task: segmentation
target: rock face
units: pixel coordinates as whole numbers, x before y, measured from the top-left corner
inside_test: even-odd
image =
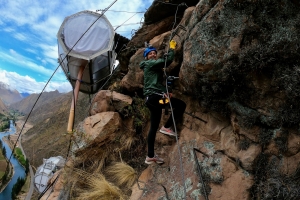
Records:
[[[145,23],[128,44],[128,49],[120,55],[122,70],[128,72],[121,82],[122,88],[128,93],[139,93],[143,86],[143,71],[139,69],[139,63],[143,58],[144,42],[149,41],[161,54],[166,51],[170,35],[175,35],[173,39],[177,41],[175,58],[168,73],[179,77],[179,81],[175,84],[174,96],[186,101],[187,107],[182,123],[177,124],[179,141],[157,133],[155,152],[166,160],[163,165],[143,165],[146,149],[137,150],[138,145],[134,147],[134,157],[140,159],[140,164],[132,165],[140,174],[139,181],[133,186],[130,199],[173,199],[205,199],[206,195],[210,200],[275,199],[300,199],[299,186],[299,169],[300,136],[299,132],[300,114],[300,94],[299,90],[300,48],[300,6],[297,1],[287,0],[264,1],[260,0],[201,0],[199,1],[188,1],[189,6],[179,12],[180,20],[176,21],[175,29],[170,28],[175,20],[173,8],[168,10],[156,0],[145,15]],[[134,125],[129,119],[119,116],[116,124],[111,125],[110,129],[93,132],[98,123],[111,118],[103,116],[108,114],[117,116],[121,109],[113,109],[107,100],[107,91],[98,94],[90,117],[78,128],[95,139],[95,143],[100,145],[112,142],[111,136],[115,137],[116,129],[131,132],[133,137],[141,137],[134,133]],[[144,116],[143,107],[132,105],[131,110],[139,110],[139,116]],[[149,125],[143,125],[142,136],[145,140]],[[173,0],[172,4],[180,4],[184,2]],[[162,123],[167,119],[162,116]],[[125,160],[130,163],[133,158]],[[127,126],[120,126],[123,122]],[[102,131],[106,133],[100,137]],[[201,181],[200,172],[204,182]],[[84,128],[86,124],[89,128]]]
[[[298,95],[287,87],[298,83],[291,81],[292,77],[283,78],[290,70],[297,71],[294,64],[300,62],[296,55],[300,52],[298,46],[300,39],[296,36],[299,32],[299,14],[297,5],[290,1],[276,1],[272,2],[260,1],[209,1],[200,1],[190,19],[184,43],[184,58],[180,72],[183,77],[182,81],[185,91],[198,97],[201,104],[213,110],[227,112],[228,105],[231,111],[243,116],[247,111],[252,119],[243,119],[240,115],[238,120],[248,126],[258,122],[266,126],[277,127],[289,124],[295,124],[300,120],[296,113],[297,108],[287,108],[290,103],[297,105],[295,101]],[[295,110],[290,113],[293,117],[286,115],[287,110]],[[287,116],[283,118],[279,119],[279,116]]]
[[[201,147],[201,142],[210,141],[215,147],[215,152],[221,151],[226,159],[230,158],[236,164],[238,173],[234,172],[220,184],[210,183],[209,199],[236,199],[265,198],[272,193],[265,187],[261,187],[262,183],[267,185],[274,181],[278,183],[283,180],[284,173],[293,174],[297,170],[296,163],[290,163],[292,157],[297,157],[299,152],[298,129],[300,120],[299,105],[299,80],[298,76],[300,57],[299,40],[300,27],[299,2],[279,0],[275,1],[222,1],[212,0],[208,1],[200,0],[196,6],[186,9],[180,23],[185,29],[178,29],[177,34],[174,38],[178,44],[176,50],[177,56],[171,67],[178,68],[180,80],[179,92],[197,99],[192,103],[200,105],[196,111],[216,112],[223,115],[227,120],[214,122],[214,117],[207,117],[205,126],[193,124],[189,125],[185,121],[184,126],[190,128],[181,130],[180,145],[181,149],[185,148],[185,143],[190,142],[192,138],[196,140],[196,146]],[[171,179],[176,174],[180,174],[180,170],[168,175],[164,172],[154,173],[153,177],[149,179],[149,183],[159,176],[167,176],[165,184],[171,200],[180,197],[171,195],[176,184],[185,185],[179,180]],[[136,77],[141,77],[141,73],[138,69],[138,64],[142,56],[143,49],[139,49],[131,58],[127,76]],[[167,32],[154,36],[150,43],[160,50],[164,50],[170,34]],[[190,179],[193,186],[186,194],[192,199],[198,199],[192,195],[196,193],[195,180],[185,172],[186,180]],[[258,170],[275,170],[277,175],[269,173],[258,178]],[[135,78],[139,87],[124,87],[130,91],[136,91],[142,86],[141,78]],[[189,155],[183,154],[184,169],[194,169],[193,165],[189,165],[186,159]],[[157,199],[167,195],[162,187],[157,186]],[[271,165],[275,162],[271,155],[279,155],[283,157],[276,161],[277,165]],[[294,189],[296,181],[284,181]],[[285,188],[275,190],[283,197]],[[243,189],[239,190],[234,189],[237,182]],[[195,111],[189,104],[187,112]],[[227,169],[223,168],[221,173],[223,177]],[[144,194],[141,200],[151,197]],[[190,134],[190,131],[194,131],[199,134]],[[153,4],[149,11],[157,6]],[[169,167],[177,165],[168,163]],[[278,169],[283,166],[283,172]],[[145,23],[152,19],[145,19]],[[218,126],[224,127],[218,130]],[[154,38],[164,38],[159,40]],[[300,194],[296,194],[298,199]],[[126,78],[122,81],[127,82]]]
[[[154,1],[145,14],[145,23],[135,34],[127,45],[126,51],[124,51],[119,55],[120,61],[121,71],[127,71],[128,69],[129,61],[131,56],[135,54],[135,53],[139,48],[144,47],[145,42],[148,42],[156,36],[157,36],[171,30],[173,25],[174,24],[174,27],[177,26],[186,8],[191,6],[195,6],[198,2],[198,0],[189,0],[185,1],[179,0],[172,0],[171,2],[165,1]],[[177,12],[176,19],[175,21],[175,13]]]
[[[113,91],[105,90],[100,90],[102,91],[98,92],[93,100],[90,111],[91,116],[92,115],[94,115],[98,113],[110,111],[117,111],[121,113],[124,108],[132,104],[132,98],[129,96],[118,93]]]

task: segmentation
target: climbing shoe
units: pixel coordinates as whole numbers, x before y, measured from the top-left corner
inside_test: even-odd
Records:
[[[155,162],[155,163],[160,164],[164,163],[164,161],[161,157],[160,159],[156,154],[153,158],[151,158],[147,156],[145,160],[146,165],[147,164],[151,164]]]
[[[175,136],[176,138],[176,133],[170,128],[166,128],[163,126],[160,130],[161,133],[171,136]]]

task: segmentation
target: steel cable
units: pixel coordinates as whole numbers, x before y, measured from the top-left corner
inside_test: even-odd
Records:
[[[179,143],[177,131],[174,115],[173,109],[172,106],[168,89],[168,84],[167,86],[168,81],[167,79],[168,77],[166,73],[167,61],[166,57],[165,59],[165,63],[164,70],[163,69],[166,79],[166,85],[167,97],[169,101],[171,112],[173,123],[176,139],[176,140],[178,151],[179,156],[180,160],[180,166],[181,172],[182,184],[184,191],[184,199],[188,198],[187,197],[187,193],[185,185],[184,169],[183,166],[182,156]],[[174,23],[172,29],[172,31],[174,31],[175,23],[176,25],[176,20],[178,9],[178,7],[182,5],[187,5],[185,4],[178,4],[176,9]],[[172,32],[168,43],[170,43],[172,34]],[[166,55],[167,54],[168,56],[169,49],[168,47]]]

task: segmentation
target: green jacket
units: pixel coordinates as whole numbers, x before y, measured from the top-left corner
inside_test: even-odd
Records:
[[[164,58],[160,58],[156,60],[146,60],[141,62],[140,64],[140,68],[144,70],[144,96],[148,96],[155,93],[161,93],[166,92],[166,88],[163,84],[163,69],[165,65],[165,60]],[[170,48],[167,58],[167,62],[166,67],[170,65],[172,63],[174,56],[174,50]]]

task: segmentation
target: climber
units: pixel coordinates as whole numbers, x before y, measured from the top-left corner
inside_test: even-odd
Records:
[[[173,60],[174,56],[174,51],[176,47],[176,42],[173,40],[171,40],[169,45],[170,49],[168,54],[163,58],[157,58],[157,50],[151,46],[146,48],[143,55],[145,60],[140,63],[140,68],[144,70],[144,88],[143,90],[146,97],[146,105],[149,109],[151,114],[150,118],[151,122],[151,126],[148,135],[147,139],[148,147],[148,151],[145,163],[148,164],[156,163],[160,164],[164,163],[164,160],[156,155],[155,156],[154,149],[154,145],[156,136],[156,132],[159,126],[160,121],[164,105],[159,102],[161,99],[170,100],[173,110],[175,120],[178,120],[183,114],[185,110],[186,106],[185,102],[177,98],[173,98],[170,92],[168,96],[166,93],[166,88],[163,84],[163,77],[164,73],[163,70],[165,66],[165,59],[167,59],[166,66],[170,65]],[[171,128],[173,121],[171,114],[165,125],[161,127],[160,132],[167,135],[176,137],[176,134]]]

